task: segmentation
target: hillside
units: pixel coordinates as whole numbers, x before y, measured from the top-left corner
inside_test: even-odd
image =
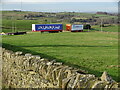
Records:
[[[114,28],[116,29],[118,28],[114,25],[112,24],[117,24],[117,16],[115,15],[107,14],[109,15],[99,14],[85,13],[69,12],[50,13],[46,12],[39,12],[17,11],[3,11],[2,14],[2,31],[4,32],[8,32],[25,31],[31,31],[31,25],[34,24],[47,24],[58,23],[62,23],[64,27],[64,31],[66,29],[65,26],[65,25],[70,23],[71,24],[86,24],[88,23],[94,27],[94,26],[97,27],[92,29],[99,31],[96,29],[100,28],[101,21],[102,19],[102,23],[106,26],[109,26]],[[106,29],[105,27],[105,31],[112,31],[110,30],[106,30]],[[116,31],[115,29],[114,31]]]

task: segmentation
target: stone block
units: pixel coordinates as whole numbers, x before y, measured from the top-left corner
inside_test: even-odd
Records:
[[[22,52],[21,51],[17,51],[16,53],[15,51],[15,55],[22,55]]]

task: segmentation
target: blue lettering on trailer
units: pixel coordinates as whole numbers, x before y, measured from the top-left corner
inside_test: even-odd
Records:
[[[56,30],[63,30],[63,25],[61,24],[36,24],[35,27],[35,31],[43,31]]]

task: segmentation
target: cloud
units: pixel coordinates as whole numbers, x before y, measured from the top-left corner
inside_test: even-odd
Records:
[[[14,2],[30,2],[28,3],[33,2],[118,2],[120,0],[2,0],[2,2],[7,2],[5,3]]]
[[[12,3],[19,2],[39,2],[39,0],[2,0],[2,2],[7,2],[5,3],[14,2]]]

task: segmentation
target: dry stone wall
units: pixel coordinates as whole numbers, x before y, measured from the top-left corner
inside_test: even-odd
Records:
[[[108,72],[104,72],[101,77],[95,77],[95,75],[89,74],[83,74],[81,70],[71,67],[64,65],[61,63],[54,60],[50,61],[37,55],[32,55],[29,53],[22,55],[22,52],[19,51],[14,53],[14,52],[8,50],[2,49],[3,53],[2,54],[2,67],[3,65],[2,72],[2,83],[4,87],[8,88],[12,87],[10,88],[61,88],[65,89],[70,88],[89,88],[94,90],[96,88],[110,88],[118,88],[118,83],[111,78],[107,73]]]

